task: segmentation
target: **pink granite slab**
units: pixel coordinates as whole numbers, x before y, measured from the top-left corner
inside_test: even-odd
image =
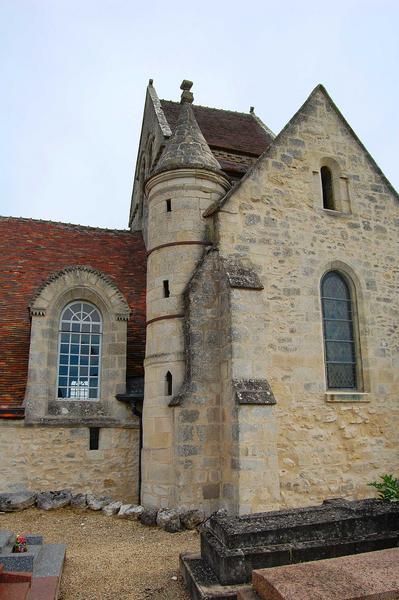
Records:
[[[399,600],[399,548],[393,548],[384,550],[323,560],[258,570],[253,571],[252,577],[253,587],[262,600]]]

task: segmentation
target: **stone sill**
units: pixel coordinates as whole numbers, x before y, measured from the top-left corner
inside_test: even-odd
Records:
[[[78,428],[90,427],[109,428],[120,428],[139,429],[139,421],[137,417],[133,417],[134,420],[130,421],[118,421],[120,420],[104,417],[94,417],[96,416],[85,418],[67,417],[63,416],[59,417],[47,417],[25,419],[24,426],[32,426],[69,427]]]
[[[351,212],[347,212],[336,210],[321,208],[319,208],[320,212],[327,214],[331,216],[338,217],[348,217],[352,216],[352,213]]]
[[[369,403],[370,401],[369,394],[366,392],[356,392],[342,391],[337,390],[337,391],[325,391],[326,402],[341,402],[364,403]]]

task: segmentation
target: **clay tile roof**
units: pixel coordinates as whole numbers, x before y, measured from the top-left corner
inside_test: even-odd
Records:
[[[146,254],[144,243],[140,234],[124,230],[112,230],[22,218],[0,217],[0,418],[15,416],[15,409],[23,403],[27,378],[30,338],[30,323],[29,306],[32,299],[43,284],[56,272],[68,266],[88,266],[103,273],[111,279],[127,300],[132,313],[127,325],[127,376],[142,375],[145,343]]]
[[[202,132],[208,144],[211,148],[215,148],[234,151],[236,152],[258,156],[269,146],[273,138],[257,121],[251,114],[241,113],[195,105],[192,105],[195,117]],[[180,104],[173,101],[161,100],[161,105],[172,132],[176,125],[180,108]]]

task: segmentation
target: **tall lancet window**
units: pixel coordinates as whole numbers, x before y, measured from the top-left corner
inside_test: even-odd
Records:
[[[93,305],[87,302],[76,301],[67,305],[64,309],[60,319],[58,361],[58,399],[84,400],[98,399],[100,390],[101,345],[102,331],[102,320],[99,310]]]
[[[331,210],[336,210],[334,198],[334,194],[332,173],[329,167],[325,166],[322,166],[320,171],[321,175],[322,188],[323,204],[323,208]]]
[[[338,271],[330,271],[322,279],[321,287],[323,322],[327,385],[327,389],[357,389],[356,351],[354,333],[354,325],[353,304],[349,286],[345,278]]]

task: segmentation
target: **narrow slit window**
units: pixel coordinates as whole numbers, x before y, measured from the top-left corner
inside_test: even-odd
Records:
[[[327,389],[357,389],[357,367],[353,317],[353,305],[349,286],[341,274],[335,271],[330,271],[324,277],[321,284],[324,341]]]
[[[163,286],[164,296],[166,298],[170,297],[169,281],[168,280],[164,280],[163,282]]]
[[[97,427],[92,427],[90,428],[89,429],[89,449],[92,450],[98,450],[99,448],[99,437],[100,429]]]
[[[166,202],[166,212],[170,212],[172,211],[171,200],[172,199],[167,199]]]
[[[335,210],[334,196],[333,189],[332,173],[329,167],[323,166],[320,171],[321,175],[322,190],[323,200],[323,209]]]
[[[173,391],[173,381],[172,374],[168,371],[165,377],[165,395],[170,396],[172,395]]]

